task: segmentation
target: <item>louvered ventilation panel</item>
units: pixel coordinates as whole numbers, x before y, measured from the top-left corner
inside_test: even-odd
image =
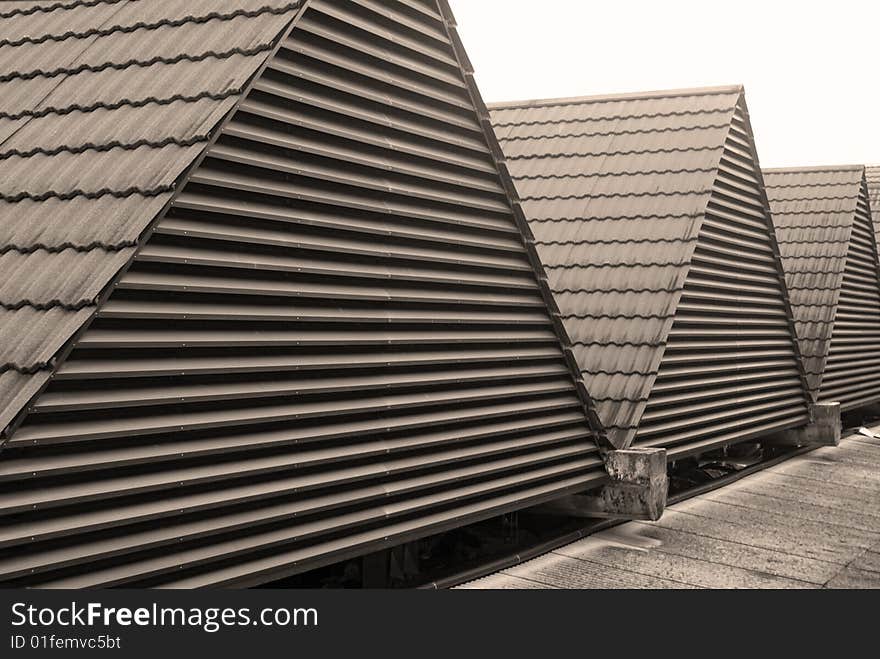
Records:
[[[841,409],[851,409],[880,400],[880,297],[875,240],[871,221],[866,187],[863,182],[858,202],[840,293],[825,372],[820,391],[820,400],[841,402]]]
[[[661,365],[635,440],[637,446],[666,446],[670,460],[807,422],[808,418],[806,402],[765,214],[763,210],[754,160],[751,155],[742,108],[737,108],[704,221]]]
[[[74,586],[254,584],[508,511],[602,482],[604,472],[544,303],[438,15],[417,3],[315,2],[244,103],[4,454],[0,572],[7,582]]]

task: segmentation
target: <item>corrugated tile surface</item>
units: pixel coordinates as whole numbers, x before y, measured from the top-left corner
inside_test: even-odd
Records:
[[[880,166],[866,166],[866,180],[868,189],[869,199],[872,211],[872,217],[874,228],[876,242],[880,243]]]
[[[92,314],[98,295],[129,259],[140,235],[171,198],[176,180],[204,149],[211,132],[239,98],[244,84],[265,60],[274,40],[295,15],[299,3],[280,0],[185,1],[181,0],[50,2],[0,4],[0,182],[0,304],[6,310],[0,318],[0,335],[25,338],[4,344],[0,372],[32,373],[50,367],[51,358]],[[0,429],[5,428],[29,399],[21,392],[37,390],[24,376],[0,379]]]
[[[806,410],[784,294],[767,214],[762,208],[760,174],[756,168],[741,87],[553,100],[494,105],[491,116],[537,243],[587,385],[615,444],[636,443],[666,446],[675,452],[690,452],[745,436],[749,413],[758,432],[804,421]],[[765,319],[751,330],[744,329],[739,304]],[[761,383],[743,368],[758,359],[765,369]],[[756,251],[757,257],[730,258],[737,251]],[[753,299],[735,297],[743,287],[749,287]],[[723,334],[738,333],[741,340],[724,343]],[[763,391],[768,402],[757,405],[753,397]],[[779,397],[765,392],[784,384]],[[705,363],[688,367],[687,358]],[[737,420],[737,406],[747,408]],[[689,416],[682,411],[690,399]]]
[[[534,103],[520,106],[492,106],[492,120],[523,204],[585,378],[602,419],[617,445],[629,440],[643,410],[655,376],[708,198],[739,89],[725,89],[712,94],[643,98],[616,98]]]
[[[855,214],[862,174],[861,167],[844,167],[837,169],[821,168],[777,169],[763,170],[775,225],[808,383],[814,399],[818,400],[827,357]]]
[[[790,287],[800,340],[813,390],[819,400],[840,402],[844,411],[880,400],[880,281],[875,230],[871,218],[870,194],[864,166],[849,166],[770,170],[767,177],[774,218],[787,244],[780,245]]]
[[[7,447],[0,469],[0,581],[57,586],[153,585],[158,586],[251,585],[601,484],[606,477],[573,363],[567,359],[535,254],[516,219],[477,112],[482,103],[462,71],[439,7],[432,2],[313,1],[187,183]]]

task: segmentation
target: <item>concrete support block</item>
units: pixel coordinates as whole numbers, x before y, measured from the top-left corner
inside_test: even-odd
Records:
[[[667,501],[668,481],[666,467],[666,450],[661,448],[621,449],[605,452],[605,466],[611,481],[596,493],[569,495],[553,501],[541,507],[541,511],[576,517],[591,517],[657,521],[662,515]]]
[[[783,431],[768,438],[764,443],[787,446],[838,446],[841,438],[841,422],[840,403],[836,402],[816,403],[811,407],[811,416],[812,420],[808,425]]]

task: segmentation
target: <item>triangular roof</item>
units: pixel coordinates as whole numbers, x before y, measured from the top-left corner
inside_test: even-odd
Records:
[[[619,445],[631,442],[653,387],[664,352],[733,122],[738,110],[744,117],[747,140],[744,157],[756,162],[742,86],[722,87],[491,104],[492,119],[539,248],[583,374],[612,441]]]
[[[872,217],[875,230],[875,236],[880,236],[880,165],[866,166],[866,180],[872,212]]]
[[[808,383],[811,391],[816,397],[820,388],[832,332],[840,289],[864,168],[859,166],[763,169],[767,193],[776,230]]]
[[[0,196],[0,317],[0,429],[4,429],[48,379],[62,349],[95,312],[99,295],[131,258],[139,238],[170,201],[181,178],[204,151],[225,115],[229,113],[299,11],[302,0],[247,0],[176,2],[137,2],[102,0],[89,2],[0,3]]]
[[[21,351],[49,382],[17,417],[0,455],[1,544],[0,583],[43,586],[174,585],[252,585],[598,486],[608,479],[596,440],[600,432],[524,220],[519,211],[446,2],[310,0],[252,83],[178,180],[158,215],[98,217],[99,241],[79,247],[96,262],[81,279],[87,290],[52,306],[51,314],[99,310],[80,332],[46,314],[42,322],[64,348],[42,347],[54,364],[33,361],[37,348]],[[17,260],[15,300],[31,313],[43,312],[39,300],[60,295],[46,278]],[[128,153],[121,145],[112,149],[88,148],[83,153]],[[75,115],[87,123],[92,109]]]
[[[880,207],[880,166],[875,165],[865,167],[866,180],[869,192],[870,202],[875,213]]]
[[[808,383],[815,400],[826,399],[825,379],[837,379],[830,361],[844,350],[848,332],[858,335],[851,338],[862,342],[859,356],[849,357],[865,365],[877,351],[877,346],[865,342],[871,336],[862,332],[880,319],[880,309],[874,309],[871,297],[876,298],[878,293],[876,240],[873,234],[864,165],[842,165],[817,167],[764,169],[767,192],[775,225]],[[852,285],[874,289],[867,299],[861,290],[854,301],[857,318],[848,317],[847,289]],[[866,280],[860,283],[846,280],[847,268],[854,268],[852,275]],[[849,378],[856,384],[856,367],[850,363]],[[869,247],[860,251],[861,243],[866,241]],[[870,397],[871,386],[867,385],[865,394]],[[864,231],[859,232],[859,222],[864,223]],[[860,322],[868,327],[856,327]]]

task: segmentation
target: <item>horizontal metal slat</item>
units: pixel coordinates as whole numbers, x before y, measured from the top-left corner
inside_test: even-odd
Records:
[[[522,254],[522,241],[516,234],[470,229],[455,223],[420,222],[391,216],[373,216],[366,214],[355,216],[327,208],[278,206],[252,199],[245,200],[228,197],[209,196],[187,188],[180,193],[166,218],[177,220],[182,213],[205,213],[283,223],[287,225],[320,228],[333,232],[362,234],[381,241],[386,238],[410,241],[415,243],[452,245],[511,253]]]
[[[532,433],[546,437],[584,438],[589,432],[584,423],[583,415],[568,402],[555,399],[543,399],[507,405],[492,405],[463,409],[461,417],[438,429],[436,412],[401,414],[394,418],[397,435],[389,435],[384,419],[371,418],[359,421],[339,421],[313,426],[292,426],[278,429],[196,436],[173,435],[169,437],[103,447],[103,442],[82,445],[75,451],[52,453],[26,450],[8,452],[0,468],[0,482],[18,482],[22,495],[25,487],[34,487],[29,481],[54,477],[193,459],[227,460],[238,455],[255,455],[284,449],[300,452],[310,447],[327,445],[335,448],[335,453],[324,452],[328,462],[339,455],[341,442],[347,442],[349,454],[367,458],[439,446],[491,440],[513,435],[522,436]],[[265,486],[249,483],[234,487],[224,486],[221,494],[212,494],[217,503],[231,502],[235,492],[246,499],[294,492],[278,489],[277,479]],[[319,453],[313,451],[311,462],[316,465],[321,461]],[[205,502],[200,494],[190,496],[189,501]]]
[[[261,250],[239,244],[224,245],[227,249],[193,240],[184,245],[167,244],[155,241],[143,247],[136,257],[137,263],[152,263],[210,267],[224,270],[241,268],[250,271],[278,273],[295,273],[299,275],[319,275],[329,280],[341,278],[406,282],[418,282],[504,288],[520,290],[537,290],[537,285],[533,272],[484,271],[435,263],[399,264],[390,259],[346,259],[344,254],[312,254],[286,250]]]
[[[365,283],[317,279],[313,281],[291,277],[267,278],[225,276],[175,272],[157,272],[132,269],[120,280],[117,287],[121,290],[217,294],[249,296],[304,298],[315,298],[323,300],[342,300],[437,304],[542,307],[543,302],[536,289],[532,294],[522,289],[481,291],[478,287],[461,286],[458,282],[449,282],[441,288],[406,286],[396,280],[386,279],[384,287],[370,281]]]
[[[430,244],[424,245],[388,238],[377,240],[376,235],[360,235],[356,232],[304,230],[295,225],[280,225],[273,227],[260,226],[255,222],[231,222],[204,216],[198,219],[167,216],[155,231],[153,235],[181,238],[195,238],[222,243],[234,242],[238,245],[252,245],[302,250],[312,252],[358,256],[405,261],[426,262],[484,269],[494,269],[534,273],[525,255],[499,254],[491,250],[468,250],[453,244]]]
[[[509,216],[493,217],[485,211],[481,213],[450,205],[438,204],[434,207],[425,203],[417,203],[404,197],[387,198],[374,191],[345,188],[339,189],[328,186],[320,187],[320,182],[260,178],[253,172],[234,172],[209,159],[189,178],[190,182],[212,187],[225,188],[285,199],[290,199],[379,213],[388,213],[402,217],[445,223],[456,223],[466,226],[515,233],[516,229]]]
[[[358,32],[352,24],[334,19],[328,20],[329,16],[318,11],[307,11],[297,24],[297,36],[304,31],[378,60],[386,61],[398,67],[416,72],[441,84],[457,87],[466,92],[467,87],[456,69],[435,62],[421,61],[413,57],[411,53],[398,53],[399,46],[394,36],[383,41],[374,30],[366,32],[368,36]]]
[[[78,555],[72,553],[69,548],[49,549],[42,552],[31,550],[26,555],[4,560],[0,557],[0,578],[11,578],[126,554],[158,547],[167,544],[175,544],[228,533],[232,531],[258,533],[265,527],[278,522],[292,519],[308,512],[302,510],[302,502],[289,502],[272,506],[267,509],[232,513],[219,517],[209,517],[178,524],[167,522],[160,527],[106,539],[83,543],[76,547]],[[578,448],[560,448],[529,455],[490,461],[482,465],[462,468],[425,476],[400,487],[402,493],[417,495],[424,489],[453,484],[478,474],[492,476],[512,469],[535,468],[554,460],[571,459],[580,470],[595,465],[595,460],[584,459]],[[385,488],[373,491],[370,496],[362,496],[362,503],[377,499],[384,501],[396,494],[395,483],[385,483]],[[323,525],[331,526],[345,514],[328,518]],[[344,500],[336,505],[344,506]]]
[[[372,34],[386,41],[406,47],[414,52],[448,65],[457,69],[457,63],[451,52],[444,48],[421,39],[408,36],[401,30],[392,28],[394,23],[390,22],[383,26],[376,21],[363,18],[351,10],[351,7],[344,4],[327,2],[321,0],[310,3],[309,12],[319,12],[337,19],[358,29]]]
[[[387,524],[371,530],[346,534],[334,540],[284,551],[284,546],[301,537],[288,529],[251,537],[251,546],[243,549],[240,540],[228,541],[188,550],[61,579],[49,580],[39,583],[43,587],[87,587],[120,585],[151,576],[176,574],[176,582],[191,587],[212,585],[257,584],[279,577],[279,570],[288,575],[368,551],[370,547],[387,546],[493,516],[602,482],[603,477],[592,470],[571,475],[571,470],[558,467],[537,472],[540,483],[531,487],[532,481],[520,480],[520,489],[510,492],[511,485],[517,483],[517,477],[509,477],[473,486],[463,487],[447,494],[445,501],[433,495],[421,501],[407,499],[405,506],[414,518],[394,524]],[[384,520],[388,518],[388,506],[335,520],[341,530],[352,527],[362,528],[369,519]],[[209,563],[221,561],[217,572],[188,577],[185,581],[179,576],[181,565],[206,568]],[[454,506],[434,513],[420,512],[420,505],[432,508],[447,501]],[[477,498],[480,493],[503,492],[497,496]],[[259,549],[263,551],[257,557],[247,562],[247,556]],[[231,558],[241,558],[240,563],[231,563]],[[272,556],[267,558],[265,552],[272,548]]]
[[[498,213],[509,212],[508,204],[495,195],[472,193],[466,189],[460,190],[442,186],[439,179],[432,188],[421,175],[417,180],[409,180],[409,176],[399,175],[395,178],[393,170],[382,168],[368,169],[362,165],[358,166],[364,171],[357,172],[349,165],[316,162],[315,156],[300,157],[290,153],[274,155],[258,150],[250,149],[244,139],[233,145],[229,139],[213,144],[210,153],[211,158],[255,168],[264,168],[274,172],[282,172],[306,179],[310,178],[343,186],[383,192],[387,194],[459,206]],[[247,136],[251,139],[259,139],[258,134],[251,130]]]
[[[374,369],[384,367],[426,367],[442,365],[508,362],[562,359],[561,349],[554,346],[525,346],[509,347],[500,345],[486,348],[456,346],[454,350],[429,350],[407,353],[368,352],[360,351],[313,353],[244,355],[240,353],[203,355],[184,354],[160,355],[151,350],[149,357],[102,358],[91,355],[82,357],[82,351],[74,351],[56,373],[55,380],[114,378],[225,374],[333,369]]]
[[[246,504],[254,504],[287,498],[299,492],[297,477],[288,477],[254,485],[228,485],[218,490],[188,492],[160,499],[146,498],[133,501],[122,500],[109,507],[91,508],[78,512],[70,512],[34,522],[5,524],[0,532],[0,548],[38,542],[75,535],[199,513],[206,513],[225,508],[231,509]],[[373,485],[359,490],[346,489],[335,494],[299,497],[302,512],[324,512],[328,503],[353,505],[359,503],[358,494],[363,492],[368,498],[387,497],[390,490],[384,485]],[[536,435],[535,447],[579,440],[575,429],[563,429]],[[370,455],[367,449],[363,454]]]
[[[98,318],[115,319],[211,320],[270,322],[305,322],[351,324],[355,323],[376,324],[480,325],[485,324],[524,325],[547,325],[551,322],[547,315],[538,311],[507,311],[488,308],[484,311],[471,311],[459,308],[454,310],[390,308],[380,306],[348,307],[344,309],[320,306],[251,304],[209,303],[196,299],[183,301],[131,300],[118,298],[106,303],[98,313]]]
[[[331,142],[324,136],[314,136],[303,130],[293,131],[288,124],[282,124],[288,129],[283,132],[270,125],[259,126],[239,120],[228,123],[223,134],[244,141],[282,148],[364,167],[371,167],[383,172],[388,172],[402,176],[420,178],[476,191],[504,195],[503,189],[496,183],[489,181],[484,175],[465,169],[454,169],[448,161],[423,162],[411,154],[399,153],[389,149],[382,150],[360,142],[346,142],[341,139]],[[220,147],[213,147],[211,153],[216,154],[220,152]],[[335,169],[325,169],[321,176],[328,171],[335,174]]]
[[[123,389],[117,388],[82,391],[77,389],[49,392],[40,397],[34,408],[35,413],[173,404],[179,405],[220,400],[245,400],[259,398],[291,397],[366,391],[371,392],[418,388],[423,391],[455,384],[473,384],[564,376],[568,374],[564,362],[530,366],[526,365],[473,369],[462,368],[421,373],[397,374],[378,373],[342,376],[315,377],[289,376],[281,378],[235,381],[226,379],[222,381],[174,382],[162,381],[143,386],[130,385]]]
[[[373,414],[386,414],[386,426],[390,431],[394,428],[392,411],[445,406],[447,424],[456,417],[456,406],[517,398],[528,399],[544,396],[574,394],[570,379],[562,378],[555,382],[483,387],[473,390],[437,392],[430,397],[416,393],[385,395],[377,397],[362,396],[350,401],[342,410],[336,401],[317,401],[219,409],[205,409],[185,411],[168,411],[160,416],[148,410],[141,416],[119,416],[111,418],[87,418],[28,424],[8,442],[8,446],[36,444],[72,443],[114,437],[130,437],[183,431],[238,427],[305,420],[318,418],[330,420],[334,417]]]

